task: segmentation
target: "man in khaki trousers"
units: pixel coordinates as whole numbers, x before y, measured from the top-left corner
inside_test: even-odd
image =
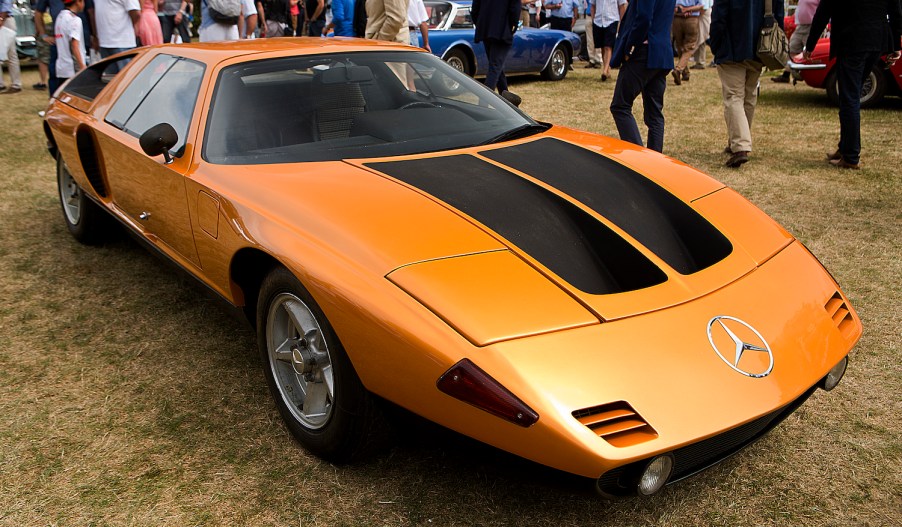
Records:
[[[367,16],[365,35],[367,39],[398,42],[405,44],[409,43],[409,31],[407,23],[408,0],[366,0],[365,4]]]

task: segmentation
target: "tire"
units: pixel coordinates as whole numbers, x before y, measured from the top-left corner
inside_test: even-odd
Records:
[[[89,198],[74,179],[61,155],[57,155],[57,171],[58,193],[65,223],[68,231],[80,243],[88,245],[100,245],[109,238],[112,227],[112,222],[109,216],[102,208]]]
[[[887,82],[882,70],[878,66],[874,66],[862,85],[862,90],[860,104],[862,108],[869,108],[878,105],[882,100],[886,92]],[[826,81],[827,95],[832,105],[839,106],[838,84],[838,80],[835,68],[828,76]]]
[[[465,52],[459,48],[454,48],[447,53],[444,58],[444,61],[456,69],[473,78],[474,73],[469,60]]]
[[[546,80],[559,81],[565,78],[570,64],[570,55],[567,49],[559,43],[552,52],[551,57],[546,67],[541,73]]]
[[[291,433],[308,451],[330,462],[347,463],[367,456],[380,445],[385,425],[374,397],[363,386],[334,331],[323,312],[295,276],[283,267],[271,272],[262,282],[257,303],[257,340],[268,384],[278,410]]]

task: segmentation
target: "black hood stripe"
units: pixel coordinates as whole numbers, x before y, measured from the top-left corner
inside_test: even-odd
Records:
[[[422,190],[480,222],[531,256],[578,289],[591,294],[619,293],[651,286],[666,281],[666,274],[634,247],[604,224],[582,209],[545,188],[502,168],[470,155],[458,155],[447,157],[365,164],[370,167]]]
[[[555,188],[606,218],[638,241],[680,273],[691,274],[722,260],[732,252],[732,246],[728,239],[692,208],[662,187],[637,172],[606,157],[581,147],[552,138],[543,138],[536,141],[499,149],[480,152],[482,156],[515,169]]]

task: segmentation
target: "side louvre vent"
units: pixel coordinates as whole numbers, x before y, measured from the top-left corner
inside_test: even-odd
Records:
[[[824,307],[827,313],[832,319],[837,328],[839,329],[840,333],[847,337],[851,337],[854,331],[854,323],[852,315],[848,307],[843,300],[840,294],[837,291],[827,302]]]
[[[107,195],[107,191],[96,149],[96,143],[92,133],[88,129],[84,128],[78,131],[76,137],[77,148],[82,167],[91,185],[98,195],[105,198]]]
[[[594,407],[575,411],[571,414],[582,424],[590,429],[613,446],[618,447],[626,447],[649,441],[658,437],[657,433],[627,402],[620,401]]]

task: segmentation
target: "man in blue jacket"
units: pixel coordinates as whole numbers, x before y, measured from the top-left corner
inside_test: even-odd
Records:
[[[721,84],[725,118],[729,142],[725,152],[731,155],[724,166],[736,168],[747,162],[752,149],[751,126],[757,101],[757,88],[763,65],[757,57],[757,44],[765,16],[765,0],[713,0],[710,31],[710,43]],[[783,0],[772,0],[773,21],[782,28],[784,16]]]
[[[631,0],[625,13],[611,58],[611,66],[620,68],[610,108],[621,139],[642,146],[642,138],[632,111],[633,102],[641,93],[644,107],[644,121],[648,129],[647,146],[659,152],[663,151],[664,130],[663,101],[667,76],[674,65],[671,41],[671,31],[674,9],[674,0]]]

